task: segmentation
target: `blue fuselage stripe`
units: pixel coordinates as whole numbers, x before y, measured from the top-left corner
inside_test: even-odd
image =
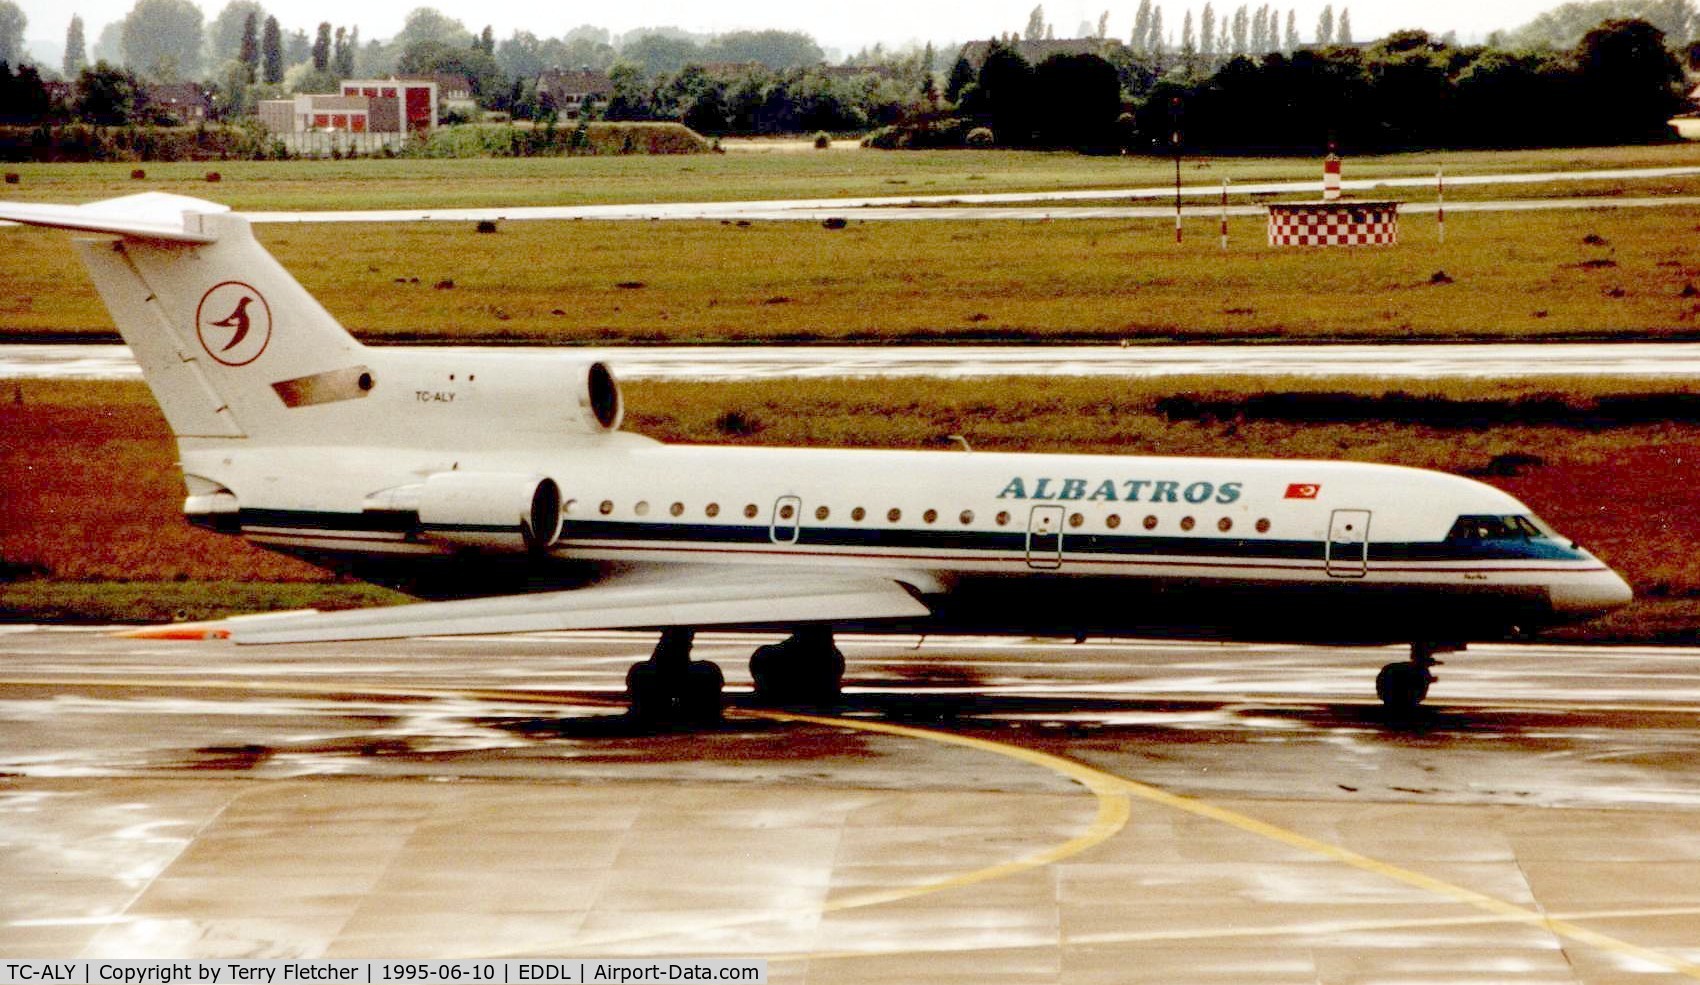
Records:
[[[1029,543],[1026,529],[992,530],[801,526],[792,542],[788,525],[776,532],[765,524],[704,524],[685,522],[639,522],[568,518],[559,546],[570,547],[578,541],[617,541],[626,546],[682,544],[725,546],[792,546],[820,548],[951,550],[1004,556],[1027,553]],[[1207,536],[1087,533],[1066,531],[1061,533],[1063,550],[1071,556],[1133,556],[1200,557],[1321,562],[1328,556],[1325,541]],[[1424,542],[1372,542],[1368,549],[1368,562],[1586,561],[1592,559],[1563,542],[1549,538],[1516,538],[1495,540]],[[399,514],[243,509],[241,525],[318,531],[405,532],[414,528],[411,521]],[[1057,533],[1033,536],[1034,553],[1055,554]],[[505,532],[515,528],[483,524],[443,528],[464,532]],[[1361,544],[1337,544],[1333,556],[1356,558]]]

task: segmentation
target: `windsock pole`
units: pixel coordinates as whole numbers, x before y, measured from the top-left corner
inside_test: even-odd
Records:
[[[1444,244],[1445,240],[1444,178],[1443,168],[1438,168],[1437,173],[1437,211],[1438,239],[1440,244]]]
[[[1179,152],[1180,142],[1180,135],[1178,130],[1174,133],[1175,161],[1175,239],[1176,245],[1182,243],[1182,194],[1181,161]]]
[[[1228,249],[1229,234],[1228,229],[1228,189],[1229,179],[1224,178],[1222,184],[1220,226],[1220,235],[1221,249],[1225,251]]]

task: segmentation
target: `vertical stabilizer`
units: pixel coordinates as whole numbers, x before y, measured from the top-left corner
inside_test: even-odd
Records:
[[[309,437],[339,415],[329,406],[313,414],[289,414],[304,401],[323,406],[363,398],[373,386],[365,349],[256,241],[247,220],[216,204],[179,196],[150,194],[74,207],[17,205],[0,206],[0,218],[117,236],[78,241],[78,250],[121,335],[131,348],[174,433],[179,437],[244,438],[273,442]]]

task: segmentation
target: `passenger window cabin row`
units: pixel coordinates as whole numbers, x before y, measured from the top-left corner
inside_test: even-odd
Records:
[[[792,522],[797,516],[797,506],[787,503],[779,506],[778,519]],[[1216,521],[1215,528],[1223,534],[1235,530],[1235,520],[1224,515]],[[1067,517],[1068,528],[1077,529],[1085,527],[1087,517],[1082,513],[1074,512]],[[1106,529],[1115,530],[1121,527],[1123,519],[1119,513],[1109,513],[1102,521]],[[1141,521],[1144,530],[1153,531],[1159,528],[1161,522],[1155,514],[1146,514]],[[815,521],[827,522],[833,515],[832,508],[822,505],[813,510]],[[868,512],[864,507],[856,506],[849,511],[850,522],[861,523],[867,519]],[[1187,533],[1197,528],[1198,520],[1189,515],[1181,518],[1178,524],[1180,530]],[[638,501],[633,508],[633,515],[646,518],[652,511],[649,501]],[[962,526],[972,526],[976,518],[975,511],[966,509],[958,514],[958,523]],[[720,503],[710,502],[703,507],[703,515],[711,519],[719,517],[721,513]],[[741,510],[746,519],[756,519],[762,514],[758,504],[748,503]],[[688,510],[683,502],[673,502],[668,508],[668,514],[675,518],[683,517]],[[1010,511],[999,511],[993,519],[998,527],[1008,527],[1013,519]],[[597,511],[603,516],[612,516],[617,509],[613,500],[602,500]],[[893,525],[902,521],[903,510],[891,507],[885,514],[885,520]],[[1270,519],[1258,518],[1252,527],[1259,534],[1267,534],[1272,527]],[[941,514],[935,509],[927,509],[920,517],[928,526],[937,523]],[[565,513],[570,516],[576,514],[580,506],[578,499],[565,502]]]

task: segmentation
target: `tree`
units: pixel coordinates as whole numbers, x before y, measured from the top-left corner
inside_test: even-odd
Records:
[[[263,68],[263,79],[267,84],[276,85],[282,82],[284,74],[284,61],[280,26],[275,17],[268,15],[264,23],[261,40]]]
[[[979,72],[976,85],[966,94],[963,109],[971,115],[985,118],[999,144],[1021,146],[1031,142],[1034,129],[1035,91],[1033,70],[1024,58],[1010,46],[995,43],[989,50]]]
[[[1037,118],[1040,140],[1044,145],[1093,150],[1109,150],[1115,143],[1115,125],[1121,110],[1120,80],[1116,71],[1104,58],[1091,54],[1058,55],[1046,59],[1032,72],[1036,105],[1046,108]]]
[[[121,42],[126,64],[146,76],[161,81],[174,81],[179,78],[192,78],[198,75],[204,34],[202,12],[191,0],[138,0],[123,22]]]
[[[1283,43],[1283,48],[1290,53],[1298,50],[1301,45],[1301,41],[1296,26],[1296,9],[1290,8],[1287,15]]]
[[[1539,15],[1511,34],[1510,41],[1518,48],[1548,47],[1557,49],[1574,47],[1586,32],[1607,20],[1637,18],[1643,19],[1662,31],[1669,40],[1688,41],[1700,33],[1700,14],[1692,0],[1586,0],[1562,4]]]
[[[1349,8],[1342,8],[1336,27],[1336,44],[1348,45],[1353,43]]]
[[[327,22],[321,22],[318,26],[311,53],[312,68],[316,72],[328,72],[331,55],[332,35],[331,25]]]
[[[1161,6],[1155,6],[1152,15],[1149,40],[1147,48],[1151,55],[1159,58],[1165,53],[1167,45],[1163,27],[1163,12]]]
[[[27,18],[19,6],[11,0],[0,0],[0,60],[9,66],[20,64],[26,57],[25,30],[27,26]]]
[[[1107,9],[1101,14],[1096,26],[1096,38],[1100,40],[1105,40],[1108,36],[1108,24],[1110,13]]]
[[[1232,42],[1231,53],[1235,55],[1245,55],[1249,53],[1249,44],[1248,33],[1249,19],[1247,7],[1243,4],[1235,10],[1232,19]]]
[[[649,76],[676,73],[689,62],[702,60],[701,49],[694,41],[670,37],[660,34],[648,34],[625,46],[620,53],[621,61],[634,64]]]
[[[1586,34],[1575,49],[1581,90],[1579,122],[1600,142],[1642,141],[1667,137],[1671,131],[1666,121],[1681,107],[1683,76],[1680,64],[1665,46],[1665,34],[1644,19],[1608,20]]]
[[[1200,50],[1208,61],[1216,52],[1216,15],[1211,3],[1207,1],[1203,8],[1200,20]]]
[[[468,79],[475,99],[485,105],[505,94],[506,90],[500,71],[493,56],[485,54],[479,47],[452,47],[437,41],[428,40],[413,43],[403,50],[396,64],[400,73],[424,75],[440,74],[461,75]]]
[[[96,62],[105,61],[113,65],[120,65],[123,61],[122,33],[123,29],[123,20],[115,20],[104,25],[93,46],[89,56]]]
[[[1198,51],[1195,35],[1194,23],[1191,8],[1184,12],[1180,53],[1184,61],[1190,65],[1195,61]]]
[[[75,79],[87,63],[87,56],[84,33],[84,24],[80,16],[73,15],[67,30],[65,51],[62,63],[62,74],[67,79]]]
[[[542,44],[535,34],[527,31],[515,31],[511,37],[500,42],[495,53],[497,65],[504,74],[514,80],[535,79],[547,66],[542,57]]]
[[[1033,40],[1042,39],[1045,35],[1046,23],[1042,4],[1035,6],[1031,12],[1023,36]]]
[[[1149,50],[1147,46],[1152,10],[1151,0],[1140,0],[1135,17],[1134,26],[1131,38],[1131,46],[1135,53],[1145,53]]]
[[[258,65],[260,58],[258,31],[255,12],[249,12],[246,17],[238,58],[244,69],[243,75],[247,84],[253,84],[257,78]]]
[[[209,66],[217,67],[226,61],[240,58],[243,39],[249,16],[254,17],[256,26],[261,23],[266,15],[260,3],[255,0],[230,0],[211,21],[206,30],[206,61]]]
[[[819,64],[824,58],[824,52],[808,34],[775,30],[735,31],[717,36],[702,47],[700,54],[704,60],[737,63],[755,62],[776,70],[805,67]]]
[[[1316,43],[1320,45],[1327,45],[1332,44],[1334,37],[1334,17],[1332,4],[1326,4],[1319,16],[1316,29]]]
[[[1266,23],[1265,18],[1267,7],[1260,6],[1252,15],[1249,32],[1248,53],[1254,55],[1261,55],[1266,49]]]
[[[350,29],[346,38],[346,42],[333,58],[332,70],[343,80],[356,75],[355,62],[360,43],[358,25]]]
[[[478,50],[489,56],[494,57],[495,51],[495,42],[491,25],[486,25],[475,43]]]
[[[612,92],[605,114],[607,119],[616,121],[650,119],[651,100],[644,69],[640,65],[629,62],[618,62],[610,69],[610,77]]]
[[[433,8],[421,7],[409,12],[402,29],[390,42],[396,50],[405,50],[409,45],[422,41],[435,41],[451,47],[469,47],[474,37],[461,21],[450,18]]]
[[[5,62],[0,62],[0,120],[18,123],[34,123],[46,118],[52,109],[51,102],[38,70],[32,65],[20,65],[15,76]]]
[[[79,118],[102,125],[121,126],[131,122],[140,101],[140,85],[135,76],[126,69],[115,68],[102,60],[91,67],[85,67],[75,84],[73,99],[73,114]]]
[[[964,89],[975,82],[976,74],[970,62],[964,57],[959,57],[954,64],[948,77],[945,92],[945,98],[953,104],[961,101]]]
[[[285,40],[283,61],[286,66],[302,64],[308,61],[311,56],[312,43],[304,29],[297,29],[289,34]]]

